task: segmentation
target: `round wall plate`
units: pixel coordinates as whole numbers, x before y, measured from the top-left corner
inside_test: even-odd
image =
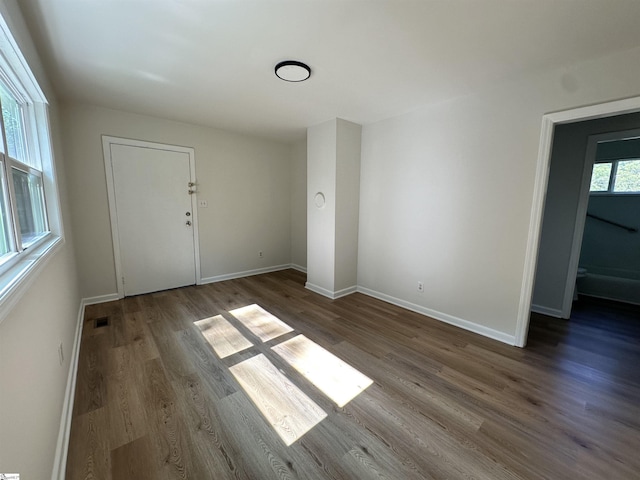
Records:
[[[326,202],[324,194],[321,192],[317,192],[319,193],[316,193],[314,198],[314,202],[317,208],[319,208],[319,209],[324,207]]]

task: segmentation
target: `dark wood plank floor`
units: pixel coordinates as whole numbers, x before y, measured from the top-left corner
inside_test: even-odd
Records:
[[[67,467],[67,479],[366,479],[373,478],[404,479],[439,478],[460,479],[640,479],[640,322],[638,309],[581,301],[574,310],[575,318],[569,322],[533,315],[528,348],[519,350],[357,293],[333,302],[304,289],[304,275],[291,270],[202,286],[184,288],[86,307]],[[286,446],[230,373],[229,367],[262,353],[328,415],[294,444]],[[269,348],[301,333],[368,376],[374,383],[341,409]],[[194,322],[220,313],[256,346],[222,359],[217,356]],[[263,344],[227,312],[254,302],[293,327],[294,331]],[[96,319],[108,316],[109,326],[95,328]]]

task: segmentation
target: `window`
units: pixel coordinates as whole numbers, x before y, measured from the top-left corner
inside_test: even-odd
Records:
[[[0,131],[2,138],[0,146],[0,154],[2,202],[0,242],[0,265],[32,246],[49,233],[43,183],[43,176],[40,160],[33,145],[35,141],[27,130],[27,120],[30,113],[27,103],[12,92],[6,81],[0,80],[0,105],[2,113],[0,120]]]
[[[595,163],[593,167],[590,189],[590,193],[627,194],[640,194],[640,159],[626,159]]]
[[[0,242],[0,306],[13,304],[28,285],[26,279],[36,274],[50,256],[62,242],[62,227],[48,121],[47,101],[3,18],[0,16]],[[7,314],[8,308],[0,308],[0,323]]]

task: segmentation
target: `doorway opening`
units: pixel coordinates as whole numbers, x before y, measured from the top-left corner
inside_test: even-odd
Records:
[[[564,125],[590,120],[610,118],[640,111],[640,97],[633,98],[548,114],[543,117],[542,127],[529,229],[516,331],[516,345],[524,347],[526,342],[536,280],[536,276],[542,274],[538,269],[538,259],[541,245],[543,218],[550,180],[550,168],[556,130]],[[584,223],[584,218],[578,219],[578,206],[581,190],[580,185],[573,200],[575,203],[569,217],[570,233],[563,238],[564,246],[569,249],[567,253],[569,258],[565,258],[566,266],[561,281],[551,286],[561,290],[561,303],[557,309],[561,315],[569,283],[572,297],[575,286],[575,275],[578,267],[579,251],[573,269],[572,265],[574,260],[571,254],[571,247],[580,222]],[[570,270],[573,270],[574,277],[569,280]],[[582,168],[584,168],[584,152],[582,158]]]

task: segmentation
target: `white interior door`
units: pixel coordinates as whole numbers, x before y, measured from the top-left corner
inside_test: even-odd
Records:
[[[113,236],[116,244],[116,262],[119,266],[119,289],[125,296],[141,294],[196,284],[196,246],[194,229],[195,219],[189,185],[192,180],[192,159],[189,152],[168,150],[146,146],[127,145],[110,143],[109,148],[113,182],[113,196],[110,207],[115,210],[115,217],[117,234]]]

